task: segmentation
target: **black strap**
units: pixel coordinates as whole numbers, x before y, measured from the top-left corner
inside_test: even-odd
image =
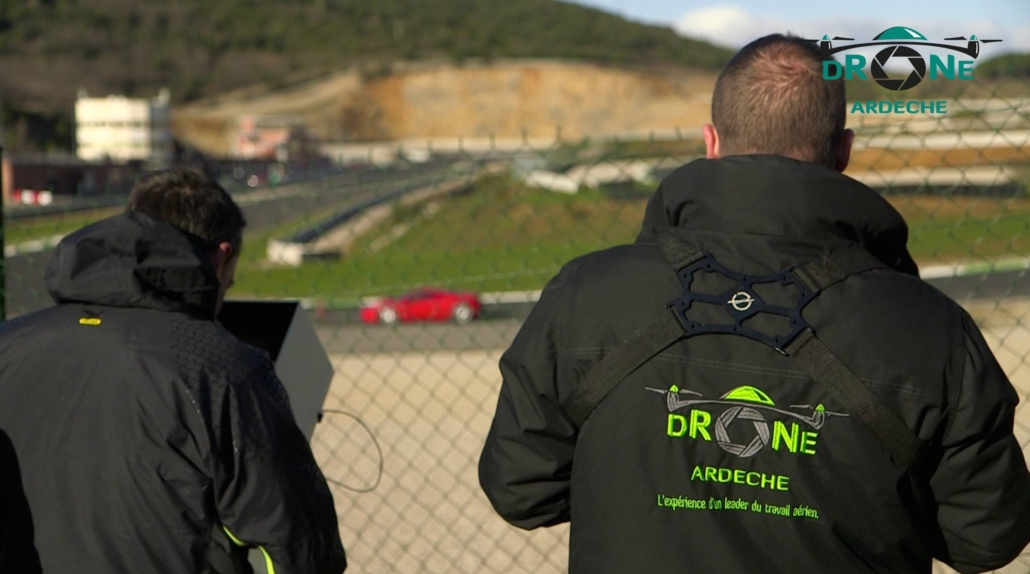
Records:
[[[688,266],[701,259],[705,256],[704,252],[669,232],[659,234],[656,240],[663,253],[667,260],[671,263],[674,270],[678,271]]]
[[[889,267],[863,248],[857,247],[851,247],[824,254],[819,258],[797,266],[793,270],[794,274],[804,282],[813,292],[819,292],[847,278],[857,274],[876,269],[885,269]]]
[[[826,388],[834,399],[871,432],[881,447],[894,458],[895,462],[904,467],[912,467],[921,455],[922,443],[917,435],[864,384],[810,329],[805,329],[785,350],[788,355],[794,358],[816,382]],[[851,276],[875,269],[888,267],[865,250],[856,247],[835,252],[796,267],[793,272],[814,291],[820,291]]]
[[[563,402],[562,407],[578,428],[584,424],[593,411],[622,380],[646,362],[677,341],[685,336],[683,327],[671,309],[667,308],[660,316],[638,331],[610,352],[585,375],[574,390]]]
[[[818,384],[822,385],[839,404],[869,430],[883,449],[893,457],[896,463],[904,467],[910,467],[916,463],[920,456],[922,444],[917,435],[896,415],[827,347],[810,330],[806,330],[787,347],[787,353],[801,365]]]
[[[665,349],[686,335],[682,325],[672,309],[666,308],[658,317],[639,330],[608,354],[585,375],[574,390],[562,403],[562,407],[577,427],[581,427],[596,407],[624,378]],[[705,253],[686,242],[666,232],[656,238],[663,253],[675,269],[683,268],[703,258]]]
[[[883,449],[902,467],[912,467],[921,455],[921,441],[837,356],[817,338],[811,329],[806,329],[785,348],[786,354],[798,362],[817,383],[825,387],[834,399],[871,432]],[[583,426],[593,411],[616,386],[631,373],[672,344],[688,336],[682,324],[671,307],[614,349],[588,372],[561,405],[578,429]],[[819,292],[854,275],[887,266],[863,249],[856,247],[837,251],[796,267],[793,271],[813,292]],[[666,257],[678,271],[706,257],[703,252],[670,233],[658,235],[657,241]]]

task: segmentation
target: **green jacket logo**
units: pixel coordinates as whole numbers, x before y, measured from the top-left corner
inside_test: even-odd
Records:
[[[815,456],[819,429],[823,427],[828,417],[849,415],[826,411],[822,403],[814,407],[807,405],[792,405],[789,410],[778,408],[766,393],[753,386],[741,386],[731,390],[718,399],[704,399],[700,393],[680,389],[675,385],[667,390],[648,388],[646,390],[665,395],[668,409],[667,435],[674,438],[685,437],[696,440],[712,441],[712,433],[721,449],[742,458],[752,457],[768,445],[774,450]],[[756,435],[746,444],[734,443],[729,436],[728,428],[737,420],[751,422]],[[686,414],[676,414],[680,409],[690,408]],[[722,408],[717,415],[713,426],[713,412]],[[772,430],[766,416],[772,419]]]

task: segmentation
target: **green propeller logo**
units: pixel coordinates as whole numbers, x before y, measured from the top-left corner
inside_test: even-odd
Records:
[[[823,405],[791,405],[789,409],[779,408],[768,394],[752,385],[735,387],[718,398],[705,398],[698,392],[682,389],[674,385],[667,390],[652,388],[646,390],[664,395],[668,411],[667,436],[682,437],[711,441],[714,433],[714,440],[722,450],[742,458],[752,457],[769,444],[775,450],[784,449],[792,453],[815,454],[814,447],[817,433],[825,424],[827,417],[847,417],[846,413],[827,412]],[[742,421],[741,427],[750,426],[754,433],[749,440],[742,442],[732,440],[729,430],[735,421]]]

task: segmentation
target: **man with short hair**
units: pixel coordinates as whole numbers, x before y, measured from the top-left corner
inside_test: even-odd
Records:
[[[267,354],[238,340],[214,321],[232,280],[246,221],[227,191],[196,170],[174,169],[145,178],[132,191],[126,212],[79,230],[60,241],[46,274],[46,284],[56,306],[0,324],[0,423],[14,445],[44,573],[185,572],[250,572],[244,546],[261,548],[269,573],[342,573],[346,565],[331,493],[291,412],[289,401]]]
[[[901,216],[876,192],[840,173],[846,168],[854,135],[846,129],[844,84],[821,79],[822,58],[813,43],[773,34],[748,45],[725,66],[714,89],[713,124],[703,128],[708,158],[688,163],[665,179],[649,202],[638,241],[572,260],[549,284],[500,364],[503,379],[496,414],[480,460],[480,483],[496,511],[511,524],[528,529],[571,521],[569,569],[574,574],[694,572],[929,572],[935,557],[966,573],[998,568],[1014,559],[1030,539],[1030,474],[1012,430],[1017,396],[968,313],[922,280],[906,248],[907,228]]]

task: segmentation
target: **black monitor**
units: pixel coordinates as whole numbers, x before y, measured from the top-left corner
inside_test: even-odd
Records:
[[[318,422],[334,371],[313,327],[298,301],[276,301],[226,300],[223,305],[218,318],[220,324],[242,341],[267,351],[275,365],[276,372],[288,393],[296,422],[309,441]]]

